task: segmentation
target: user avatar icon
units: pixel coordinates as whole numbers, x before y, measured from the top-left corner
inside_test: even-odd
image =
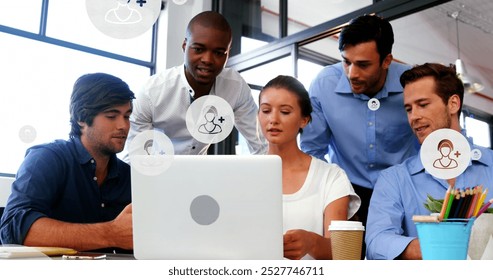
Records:
[[[426,172],[435,177],[441,179],[449,179],[456,178],[466,170],[471,161],[471,148],[467,138],[458,131],[446,128],[442,128],[434,131],[427,136],[421,145],[420,154],[421,162]]]
[[[458,164],[456,160],[450,157],[450,155],[454,149],[452,141],[448,139],[443,139],[438,143],[438,147],[437,148],[441,155],[441,157],[440,158],[435,160],[433,164],[434,168],[445,169],[452,169],[458,167]],[[454,156],[459,157],[460,153],[456,152]]]
[[[479,160],[481,158],[482,154],[480,150],[478,149],[473,149],[471,152],[471,159],[474,160]]]
[[[218,116],[218,114],[217,110],[214,106],[210,106],[205,112],[204,116],[205,122],[199,126],[199,132],[205,134],[217,134],[223,131],[220,125],[216,123],[216,120]],[[224,118],[220,117],[218,120],[220,122],[224,121]]]
[[[233,110],[230,104],[224,99],[215,95],[208,95],[199,98],[193,101],[187,110],[186,117],[186,123],[187,129],[191,136],[196,140],[209,145],[217,143],[224,140],[232,131],[234,127],[234,123],[235,119]]]
[[[131,0],[117,0],[117,7],[111,9],[106,12],[105,17],[105,21],[110,23],[117,24],[132,24],[140,22],[142,20],[142,16],[139,11],[130,7],[129,4]]]
[[[380,107],[380,101],[376,98],[372,98],[368,101],[367,105],[368,107],[371,111],[375,111],[379,109]]]
[[[120,39],[130,39],[135,38],[149,31],[156,22],[161,13],[162,0],[85,0],[87,13],[90,20],[95,27],[104,34],[110,37]]]
[[[169,138],[163,132],[156,130],[147,130],[137,134],[135,138],[131,142],[129,146],[129,155],[132,169],[134,169],[143,175],[154,176],[160,174],[170,167],[174,157],[174,149],[173,144]]]

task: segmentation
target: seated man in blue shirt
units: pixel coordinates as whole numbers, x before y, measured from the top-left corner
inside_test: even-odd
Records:
[[[493,183],[493,151],[479,146],[471,145],[471,149],[478,149],[481,153],[481,158],[473,160],[464,172],[456,178],[445,180],[434,177],[425,171],[419,155],[413,156],[402,163],[389,168],[381,172],[374,189],[368,214],[366,239],[368,259],[422,259],[416,228],[412,219],[413,215],[429,215],[430,213],[424,206],[428,193],[437,198],[444,198],[449,185],[459,188],[473,187],[477,185],[485,185]],[[455,69],[438,64],[427,63],[415,67],[403,73],[400,80],[404,88],[404,106],[407,113],[408,121],[414,133],[421,144],[429,134],[438,129],[447,128],[461,132],[459,119],[463,102],[464,88],[461,80],[457,77]],[[492,196],[490,191],[488,199]]]
[[[129,121],[134,95],[125,82],[118,78],[104,73],[84,74],[75,82],[70,103],[70,118],[71,128],[69,140],[57,140],[48,144],[34,146],[27,150],[25,158],[18,171],[0,225],[1,244],[20,244],[28,246],[43,246],[66,247],[82,251],[106,248],[133,249],[130,170],[128,165],[115,156],[123,150],[130,125]]]

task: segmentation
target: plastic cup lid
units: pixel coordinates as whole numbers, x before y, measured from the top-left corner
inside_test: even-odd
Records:
[[[361,222],[355,221],[343,221],[333,220],[329,226],[329,230],[365,230],[365,228],[362,224]]]

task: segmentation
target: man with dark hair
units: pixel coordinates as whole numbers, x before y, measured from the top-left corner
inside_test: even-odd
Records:
[[[95,73],[81,76],[74,85],[70,103],[70,118],[71,128],[69,140],[57,140],[51,143],[34,146],[27,150],[25,158],[18,171],[0,225],[0,239],[3,244],[20,244],[28,246],[66,247],[82,251],[109,248],[133,249],[132,233],[130,167],[115,155],[123,150],[130,125],[129,121],[134,95],[125,82],[118,78],[104,73]]]
[[[426,172],[419,154],[409,158],[402,163],[391,167],[381,172],[374,188],[369,210],[366,239],[368,259],[422,259],[416,227],[412,219],[413,215],[430,215],[430,211],[425,208],[424,204],[428,195],[442,199],[450,185],[458,189],[463,189],[480,185],[491,185],[493,181],[493,154],[492,150],[470,144],[471,148],[480,151],[481,156],[473,159],[462,174],[455,178],[446,180],[437,178]],[[445,128],[463,132],[460,126],[460,115],[463,102],[464,87],[453,68],[433,63],[426,63],[417,66],[403,73],[400,80],[404,89],[404,107],[407,114],[408,122],[420,144],[434,131]],[[486,199],[493,197],[490,191]]]
[[[313,107],[312,122],[306,126],[300,137],[302,150],[316,157],[327,160],[338,165],[345,170],[356,192],[363,201],[356,215],[357,219],[366,224],[366,218],[373,187],[380,171],[401,161],[417,153],[417,144],[407,123],[405,113],[402,109],[402,88],[399,82],[400,74],[410,67],[393,61],[391,52],[394,41],[392,27],[388,21],[377,16],[365,15],[352,20],[340,33],[339,48],[343,62],[325,67],[312,82],[309,91]]]
[[[186,122],[186,113],[192,102],[198,98],[209,95],[219,96],[229,103],[234,113],[235,125],[238,130],[247,140],[249,149],[252,154],[265,154],[267,147],[265,140],[257,130],[256,114],[258,109],[252,96],[249,86],[236,71],[225,67],[228,58],[232,40],[232,33],[230,25],[221,14],[210,11],[205,11],[192,18],[187,27],[182,47],[184,54],[184,64],[166,70],[151,77],[137,98],[131,120],[131,128],[128,139],[129,143],[138,133],[148,130],[157,129],[165,133],[173,143],[175,154],[202,154],[206,153],[208,145],[194,138],[187,129]],[[128,155],[124,160],[129,160]]]

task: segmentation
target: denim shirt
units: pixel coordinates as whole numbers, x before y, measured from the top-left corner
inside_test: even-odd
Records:
[[[411,241],[417,238],[417,230],[412,219],[412,215],[430,215],[430,211],[424,207],[427,195],[440,199],[444,197],[449,185],[446,180],[436,178],[424,170],[419,154],[400,164],[382,171],[373,192],[370,204],[366,231],[367,259],[394,259],[400,255]],[[493,151],[489,149],[472,145],[471,149],[480,149],[482,156],[477,160],[473,160],[463,173],[456,178],[455,188],[460,189],[482,185],[487,188],[493,184]],[[486,200],[492,199],[493,195],[490,189],[487,196]]]
[[[12,185],[12,191],[0,223],[0,239],[3,244],[22,244],[31,226],[38,218],[47,217],[65,222],[80,223],[93,223],[109,221],[115,218],[131,201],[131,191],[130,166],[113,155],[110,160],[108,174],[102,185],[98,186],[95,175],[96,165],[95,161],[83,146],[79,138],[72,138],[68,140],[57,140],[48,144],[37,145],[27,150],[25,158],[16,175],[16,179]]]

